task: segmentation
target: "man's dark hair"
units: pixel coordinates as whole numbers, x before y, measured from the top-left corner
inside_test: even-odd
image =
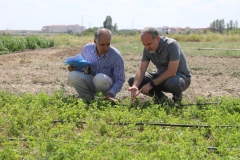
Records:
[[[142,31],[141,29],[140,36],[141,36],[146,33],[147,33],[151,34],[153,39],[157,37],[158,35],[159,37],[159,34],[157,30],[158,29],[156,29],[153,27],[145,27]]]

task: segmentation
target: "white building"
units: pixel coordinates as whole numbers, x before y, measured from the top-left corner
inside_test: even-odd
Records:
[[[85,30],[87,29],[83,26],[80,26],[77,24],[74,25],[55,25],[43,26],[41,30],[44,33],[66,33],[71,32],[76,33],[80,33]]]

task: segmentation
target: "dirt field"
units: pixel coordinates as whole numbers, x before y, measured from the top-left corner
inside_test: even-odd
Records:
[[[0,55],[0,70],[1,74],[0,81],[0,90],[5,90],[14,93],[38,93],[42,91],[46,92],[50,94],[58,90],[64,89],[67,94],[75,95],[76,93],[74,89],[68,85],[67,78],[68,71],[66,70],[67,66],[63,63],[66,57],[73,56],[81,51],[81,48],[60,49],[52,48],[48,49],[32,50],[4,55]],[[195,57],[187,57],[188,62],[192,73],[192,82],[190,87],[183,94],[183,98],[188,101],[195,101],[197,97],[202,96],[209,98],[213,97],[230,96],[240,97],[240,58],[212,57]],[[120,93],[118,93],[117,98],[121,99],[129,96],[127,80],[131,74],[134,74],[140,62],[141,54],[137,55],[124,54],[123,57],[125,61],[126,78],[126,82]],[[141,94],[139,98],[148,98],[142,95]],[[154,71],[154,67],[150,68]],[[166,94],[170,96],[172,95]]]

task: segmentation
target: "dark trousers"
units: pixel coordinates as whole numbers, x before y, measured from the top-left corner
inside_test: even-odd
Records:
[[[149,96],[158,96],[156,97],[161,98],[165,95],[161,92],[166,92],[171,93],[174,95],[172,96],[181,97],[183,91],[187,89],[190,85],[191,81],[191,78],[180,73],[177,73],[176,76],[170,78],[165,81],[159,85],[153,87],[149,92]],[[154,72],[152,73],[146,72],[143,80],[138,88],[141,89],[142,87],[143,86],[159,76],[159,74]],[[128,81],[130,87],[131,85],[132,87],[134,80],[134,76],[136,75],[134,75],[130,77]]]

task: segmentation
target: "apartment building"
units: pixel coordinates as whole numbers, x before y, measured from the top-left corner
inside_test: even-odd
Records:
[[[71,32],[76,33],[80,33],[85,30],[87,29],[83,26],[80,26],[77,24],[74,25],[55,25],[43,26],[41,30],[44,33],[66,33]]]
[[[156,27],[156,29],[157,29],[159,33],[164,33],[169,34],[173,33],[171,34],[178,33],[185,33],[190,31],[199,32],[203,32],[205,30],[210,30],[210,28],[193,28],[187,27],[183,28],[179,27],[172,27],[165,26],[161,27]]]

